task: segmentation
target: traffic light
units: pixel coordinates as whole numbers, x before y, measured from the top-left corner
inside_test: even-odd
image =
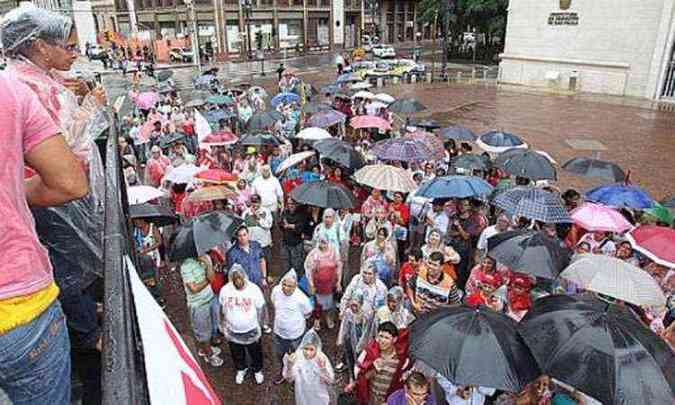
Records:
[[[104,34],[105,40],[109,42],[111,39],[110,31],[105,31]]]
[[[263,37],[262,32],[258,31],[257,31],[255,35],[256,47],[259,49],[263,49]]]

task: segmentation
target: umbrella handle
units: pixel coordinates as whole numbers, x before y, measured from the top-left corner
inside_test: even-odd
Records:
[[[631,175],[631,171],[632,170],[628,169],[625,176],[624,181],[624,182],[626,185],[630,185],[631,183],[630,177]]]

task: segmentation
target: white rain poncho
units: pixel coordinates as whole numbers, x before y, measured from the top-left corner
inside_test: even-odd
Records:
[[[311,328],[303,338],[298,348],[293,355],[285,355],[284,360],[283,376],[290,381],[294,381],[295,401],[296,405],[330,405],[335,404],[336,397],[333,389],[333,385],[335,381],[334,371],[329,359],[322,351],[322,346],[320,336]],[[316,353],[314,357],[310,359],[305,358],[304,348],[311,345],[316,349]]]

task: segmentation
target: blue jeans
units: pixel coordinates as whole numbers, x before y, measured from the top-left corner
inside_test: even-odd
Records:
[[[0,336],[0,389],[4,390],[14,405],[50,404],[59,405],[65,405],[70,404],[71,392],[71,375],[70,344],[64,315],[59,302],[55,301],[52,305],[45,310],[40,316],[29,323],[11,330]]]

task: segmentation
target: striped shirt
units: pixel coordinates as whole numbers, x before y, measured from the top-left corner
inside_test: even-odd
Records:
[[[438,282],[431,282],[429,279],[426,266],[422,266],[419,271],[418,275],[410,279],[409,286],[415,293],[415,298],[417,302],[421,304],[421,308],[420,313],[427,313],[441,306],[447,305],[458,304],[461,302],[461,295],[456,285],[450,276],[441,272],[441,277]]]
[[[380,364],[380,370],[375,372],[374,376],[370,379],[370,404],[381,404],[386,402],[386,395],[398,366],[398,357],[395,352],[394,352],[392,357],[379,357],[378,360]]]

